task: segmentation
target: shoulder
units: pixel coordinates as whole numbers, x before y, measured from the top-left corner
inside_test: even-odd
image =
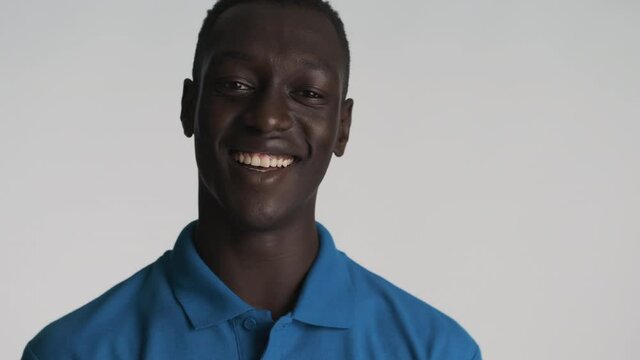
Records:
[[[88,303],[45,326],[27,345],[24,351],[23,359],[37,359],[42,360],[64,358],[82,358],[88,354],[100,354],[100,347],[117,347],[119,342],[126,342],[128,337],[134,335],[145,313],[152,308],[159,292],[163,291],[163,282],[166,282],[163,265],[167,252],[156,261],[148,265]]]
[[[392,339],[397,336],[399,341],[413,348],[414,354],[423,354],[424,358],[474,360],[480,360],[480,354],[478,345],[470,335],[456,320],[422,300],[397,286],[381,276],[367,269],[353,260],[343,253],[347,260],[357,296],[358,302],[357,311],[358,322],[383,331],[385,339]]]

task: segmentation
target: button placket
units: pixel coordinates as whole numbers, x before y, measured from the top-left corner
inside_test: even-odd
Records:
[[[286,330],[292,323],[292,319],[290,314],[287,314],[276,321],[271,329],[266,348],[261,360],[266,360],[279,359],[283,358],[283,351],[282,347],[287,341],[287,332],[291,330]]]
[[[263,355],[273,323],[267,311],[258,309],[254,309],[239,316],[232,321],[237,343],[239,356],[240,360],[249,360],[258,359]]]

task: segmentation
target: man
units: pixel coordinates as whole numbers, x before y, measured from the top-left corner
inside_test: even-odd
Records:
[[[209,13],[201,29],[194,61],[193,79],[184,81],[181,120],[186,137],[194,136],[195,151],[199,174],[199,218],[183,228],[173,250],[88,304],[47,326],[25,348],[23,359],[354,359],[400,359],[481,360],[477,344],[455,321],[364,268],[336,249],[328,229],[314,220],[317,190],[333,155],[343,156],[349,136],[353,100],[346,97],[349,72],[349,49],[342,22],[328,4],[318,0],[261,0],[219,1]]]

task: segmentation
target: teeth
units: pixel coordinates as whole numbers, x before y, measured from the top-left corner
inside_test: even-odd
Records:
[[[286,155],[272,155],[260,153],[248,153],[238,152],[233,154],[233,158],[238,162],[244,164],[255,166],[268,168],[271,167],[286,167],[290,165],[294,160],[292,156]]]
[[[254,154],[251,158],[251,162],[249,163],[253,166],[260,166],[260,159],[258,155],[256,154]]]

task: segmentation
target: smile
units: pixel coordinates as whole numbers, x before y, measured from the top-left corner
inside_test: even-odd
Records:
[[[286,168],[295,162],[295,158],[290,155],[260,153],[238,152],[232,152],[231,155],[232,159],[248,168],[259,171],[269,171],[278,170],[278,168]]]

